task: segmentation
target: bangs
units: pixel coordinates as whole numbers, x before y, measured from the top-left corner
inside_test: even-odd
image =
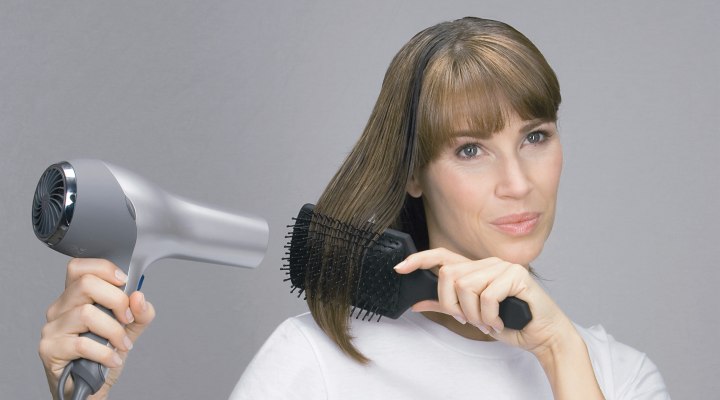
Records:
[[[495,40],[491,43],[486,37],[482,45],[457,45],[453,48],[438,52],[425,71],[418,110],[419,157],[417,166],[421,167],[431,161],[460,132],[465,136],[473,136],[484,139],[503,129],[512,113],[517,113],[522,120],[537,119],[555,121],[560,102],[559,86],[555,74],[543,58],[538,61],[537,54],[524,54],[530,51]]]

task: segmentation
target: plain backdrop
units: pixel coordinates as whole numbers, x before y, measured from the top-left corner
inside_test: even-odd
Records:
[[[437,22],[471,15],[503,20],[527,35],[540,48],[559,76],[563,97],[559,125],[566,155],[555,228],[536,267],[550,295],[580,325],[603,324],[617,339],[647,353],[660,368],[674,399],[711,399],[720,393],[717,298],[719,279],[720,173],[717,154],[720,147],[720,88],[719,3],[714,1],[380,1],[346,2],[334,0],[230,1],[0,1],[0,306],[0,391],[2,398],[50,398],[37,348],[47,306],[62,292],[67,257],[46,248],[34,236],[30,222],[31,199],[39,176],[50,163],[90,156],[121,165],[182,196],[267,218],[272,232],[264,263],[254,270],[163,259],[148,269],[144,291],[157,310],[157,319],[131,352],[125,373],[113,391],[113,399],[225,399],[259,347],[282,319],[306,311],[305,303],[290,293],[281,268],[287,225],[303,203],[315,201],[363,129],[390,59],[413,34]]]

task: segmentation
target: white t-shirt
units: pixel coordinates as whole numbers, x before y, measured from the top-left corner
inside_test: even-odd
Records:
[[[553,399],[550,385],[539,362],[530,352],[498,342],[485,342],[466,339],[410,310],[397,320],[383,319],[379,322],[372,322],[352,320],[351,331],[356,347],[372,361],[365,366],[346,356],[318,327],[309,313],[288,319],[279,326],[262,347],[249,365],[230,396],[230,400],[263,399],[398,399],[494,399]],[[576,326],[587,345],[597,380],[607,400],[623,399],[662,400],[669,399],[662,377],[656,367],[646,355],[616,341],[600,325],[587,329]]]

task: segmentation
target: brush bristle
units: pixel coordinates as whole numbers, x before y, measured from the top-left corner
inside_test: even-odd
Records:
[[[359,227],[350,225],[313,211],[313,206],[308,204],[303,207],[287,235],[288,241],[284,267],[292,288],[291,293],[297,292],[299,297],[308,290],[314,294],[330,299],[338,299],[335,295],[341,291],[349,290],[352,309],[349,314],[358,319],[371,320],[377,316],[377,320],[386,315],[392,315],[396,312],[400,287],[399,275],[392,270],[406,255],[401,243],[386,232],[379,236],[373,231],[371,223]],[[349,276],[348,265],[359,265],[358,271]]]

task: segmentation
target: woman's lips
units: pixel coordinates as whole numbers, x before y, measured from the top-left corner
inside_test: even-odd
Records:
[[[513,214],[501,217],[491,222],[492,225],[502,232],[515,236],[519,236],[526,235],[532,232],[538,221],[541,213],[531,212],[525,212],[527,213]]]

